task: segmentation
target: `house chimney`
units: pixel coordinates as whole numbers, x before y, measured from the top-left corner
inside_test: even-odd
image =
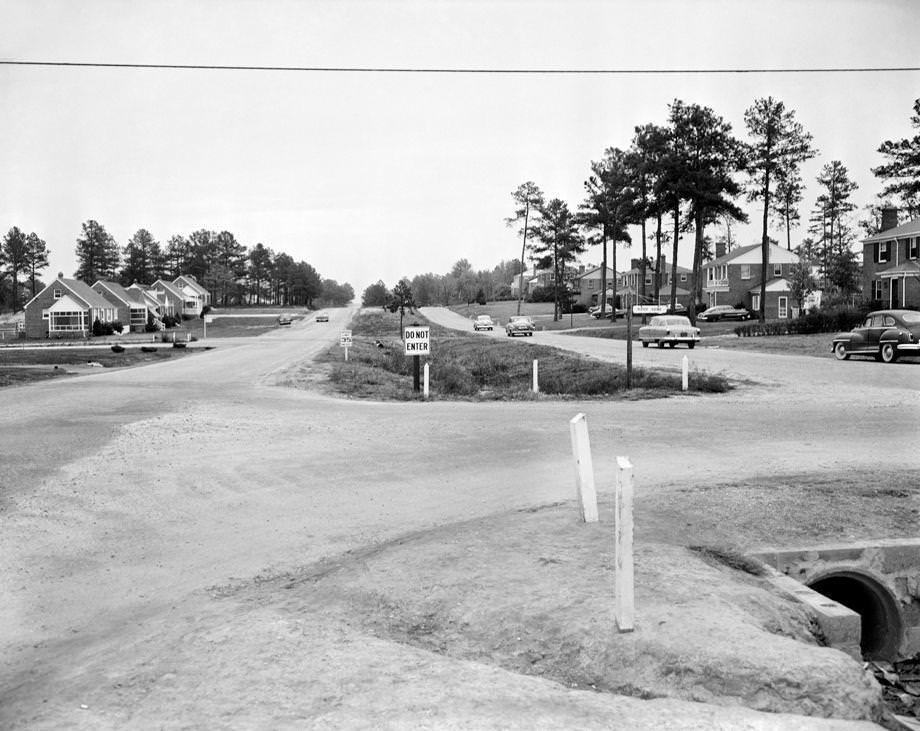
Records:
[[[64,277],[63,272],[59,272],[57,276],[58,276],[59,279],[63,279]]]
[[[715,245],[715,258],[720,258],[726,255],[726,245],[724,241],[717,241]]]
[[[895,228],[898,224],[898,209],[894,207],[885,207],[881,209],[881,219],[880,232],[886,231],[890,229]]]

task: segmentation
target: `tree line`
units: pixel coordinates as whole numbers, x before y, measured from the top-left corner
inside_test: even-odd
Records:
[[[693,232],[690,315],[693,320],[702,295],[702,265],[715,254],[705,228],[717,223],[725,227],[722,242],[728,252],[732,247],[731,226],[749,220],[738,199],[762,204],[761,237],[760,321],[764,321],[769,249],[769,223],[784,228],[786,248],[792,250],[791,230],[800,224],[799,208],[806,194],[800,166],[818,154],[811,136],[782,101],[768,97],[756,100],[744,113],[746,140],[735,138],[731,125],[709,107],[673,100],[665,123],[636,126],[629,149],[608,148],[600,159],[590,162],[584,198],[574,211],[563,199],[547,197],[534,181],[523,182],[512,194],[514,209],[506,224],[519,227],[522,244],[518,270],[522,272],[528,250],[536,267],[553,270],[554,318],[560,317],[566,266],[592,246],[602,246],[602,291],[606,291],[607,243],[613,242],[611,269],[616,272],[616,244],[633,245],[628,226],[640,227],[640,298],[648,298],[646,272],[652,270],[655,297],[662,287],[662,249],[671,243],[670,306],[676,305],[678,251],[682,233]],[[796,289],[808,288],[811,266],[818,266],[823,287],[848,298],[859,289],[859,259],[853,247],[857,235],[850,216],[856,207],[850,197],[857,188],[843,162],[834,160],[824,165],[816,179],[818,190],[809,220],[808,236],[794,249],[804,261],[796,273]],[[868,234],[877,230],[878,212],[895,200],[908,216],[920,215],[920,134],[913,138],[882,143],[878,150],[888,161],[872,172],[888,183],[862,225]],[[920,98],[915,103],[911,125],[920,129]],[[654,258],[648,255],[653,242]]]
[[[174,235],[163,245],[146,229],[140,228],[122,248],[101,223],[91,219],[81,224],[81,233],[76,242],[77,269],[73,276],[91,284],[100,279],[116,281],[125,286],[135,283],[146,285],[160,279],[171,280],[180,275],[191,275],[211,293],[213,304],[226,307],[244,304],[312,307],[317,302],[332,305],[344,305],[355,297],[351,285],[321,276],[312,265],[258,243],[247,249],[231,232],[200,229],[188,235]],[[42,285],[37,273],[49,266],[46,244],[34,233],[26,235],[15,225],[4,238],[0,252],[0,307],[21,308],[25,294],[22,285],[27,283],[32,297]]]

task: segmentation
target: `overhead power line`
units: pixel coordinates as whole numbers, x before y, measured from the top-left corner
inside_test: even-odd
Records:
[[[664,69],[646,68],[579,68],[566,69],[552,68],[542,68],[404,67],[269,66],[249,65],[183,64],[149,63],[115,63],[60,61],[0,60],[0,65],[14,66],[64,67],[114,69],[186,70],[328,73],[437,74],[555,75],[673,75],[688,74],[695,75],[718,74],[814,74],[920,72],[920,66],[888,67],[807,67],[785,68],[668,68]]]

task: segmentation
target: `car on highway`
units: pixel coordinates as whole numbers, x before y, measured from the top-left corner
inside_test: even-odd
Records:
[[[315,322],[329,322],[329,315],[325,312],[318,312],[315,316]]]
[[[868,313],[863,322],[849,332],[839,333],[833,338],[832,349],[835,357],[839,360],[846,360],[852,355],[867,355],[887,363],[891,363],[901,356],[920,356],[920,312],[909,310],[880,310]]]
[[[293,321],[293,317],[289,314],[283,313],[278,316],[277,321],[278,326],[290,326]]]
[[[506,336],[513,337],[517,335],[532,336],[535,328],[535,324],[531,318],[527,316],[512,316],[506,325]]]
[[[705,321],[714,322],[721,320],[746,320],[750,319],[752,315],[747,309],[734,307],[729,305],[718,305],[709,308],[701,313],[697,315],[697,319]]]
[[[675,315],[660,315],[652,317],[648,325],[639,328],[639,338],[643,347],[648,347],[650,343],[656,343],[657,347],[662,348],[667,345],[672,348],[679,344],[686,344],[691,350],[700,340],[700,329],[693,326],[687,316]]]
[[[479,315],[474,320],[473,325],[474,331],[487,330],[492,331],[494,327],[494,323],[492,319],[489,315]]]

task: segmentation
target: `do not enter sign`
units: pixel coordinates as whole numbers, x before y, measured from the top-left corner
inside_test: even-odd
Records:
[[[405,350],[405,355],[417,356],[430,354],[430,328],[426,326],[407,326],[403,330]]]

